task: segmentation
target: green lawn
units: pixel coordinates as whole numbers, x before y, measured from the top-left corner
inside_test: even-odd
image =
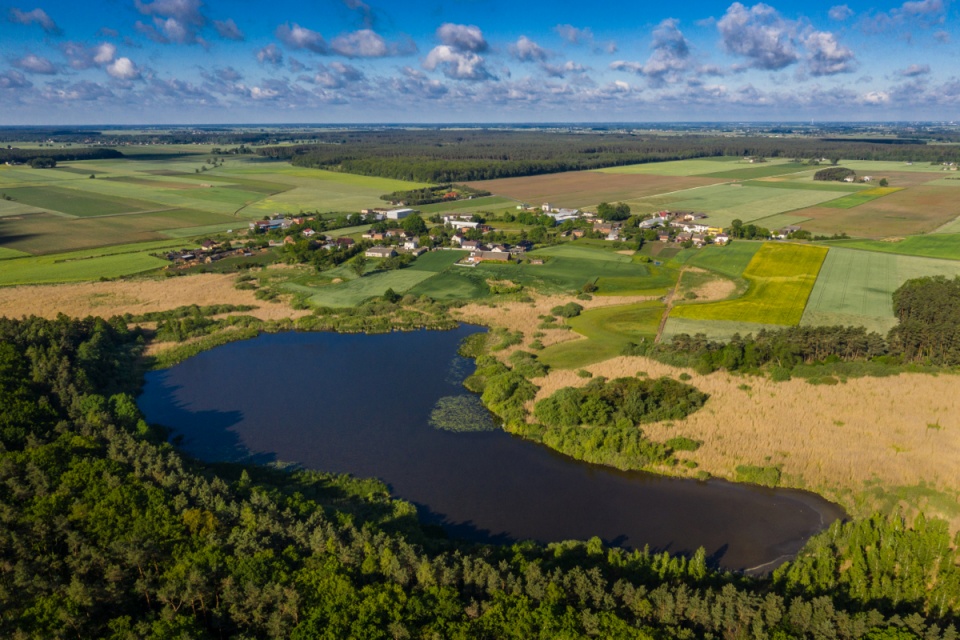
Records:
[[[956,260],[960,260],[960,234],[934,234],[921,236],[912,236],[896,241],[881,241],[860,239],[835,241],[830,242],[828,246],[867,250],[877,252]]]
[[[832,247],[823,264],[803,315],[802,325],[844,325],[865,326],[869,329],[885,333],[897,323],[892,309],[892,293],[908,279],[933,275],[960,276],[960,262],[869,251]]]
[[[573,330],[586,338],[561,343],[544,349],[539,355],[539,360],[553,368],[568,369],[577,368],[618,356],[628,342],[638,343],[655,339],[664,308],[662,303],[654,301],[629,305],[606,307],[586,311],[567,321]]]
[[[640,291],[663,288],[666,281],[663,274],[646,265],[635,263],[631,256],[622,255],[604,249],[573,245],[560,245],[531,253],[531,257],[542,256],[548,257],[544,265],[483,263],[475,268],[477,272],[498,280],[509,280],[545,293],[569,293],[580,288],[588,282],[595,283],[600,287],[599,294],[604,294],[604,280],[620,294],[630,291]]]
[[[734,169],[705,174],[701,177],[740,180],[747,180],[781,175],[803,171],[809,168],[806,165],[792,162],[780,163],[769,162],[751,165],[745,165],[741,168]]]
[[[484,273],[478,273],[474,268],[453,267],[421,282],[407,292],[416,296],[425,295],[437,300],[472,300],[487,296],[490,290],[484,280]]]
[[[720,320],[782,325],[794,325],[800,322],[809,296],[827,252],[826,248],[791,244],[766,243],[756,253],[742,274],[751,283],[747,293],[741,298],[735,300],[700,304],[694,304],[677,307],[671,312],[671,316],[700,320]]]
[[[425,214],[441,213],[448,212],[471,213],[482,211],[488,211],[496,209],[503,209],[507,205],[516,205],[516,201],[509,198],[498,196],[488,196],[465,200],[461,200],[445,203],[437,203],[415,207]]]
[[[121,245],[94,250],[89,250],[35,257],[12,258],[0,262],[0,286],[86,281],[125,276],[161,268],[169,264],[166,260],[149,255],[164,250],[185,247],[184,241],[169,241]]]

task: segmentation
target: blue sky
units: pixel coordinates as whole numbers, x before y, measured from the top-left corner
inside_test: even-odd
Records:
[[[251,0],[91,0],[84,2],[17,0],[0,8],[0,124],[117,124],[411,122],[809,121],[960,120],[959,9],[948,0],[913,0],[905,2],[648,3],[478,0],[394,2],[371,0],[255,1]]]

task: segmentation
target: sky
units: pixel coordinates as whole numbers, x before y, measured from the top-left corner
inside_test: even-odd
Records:
[[[949,0],[814,2],[627,2],[547,0],[469,0],[408,2],[368,0],[117,0],[57,1],[18,0],[0,6],[0,125],[65,124],[656,122],[960,121],[960,6]]]

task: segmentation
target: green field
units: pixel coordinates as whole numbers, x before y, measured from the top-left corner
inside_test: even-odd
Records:
[[[161,208],[149,202],[117,197],[104,197],[74,189],[56,186],[42,186],[5,189],[5,193],[15,201],[39,209],[63,213],[75,216],[96,216],[145,211]]]
[[[743,241],[735,241],[725,246],[710,245],[698,250],[692,250],[692,254],[683,261],[685,265],[707,269],[731,277],[740,277],[763,244],[759,242]]]
[[[161,268],[169,264],[165,259],[154,257],[150,254],[191,245],[182,241],[169,241],[115,246],[102,249],[81,251],[37,257],[27,257],[0,261],[0,286],[87,281],[126,276]]]
[[[960,262],[833,247],[824,262],[802,318],[802,325],[831,325],[838,324],[860,326],[886,334],[896,323],[892,308],[892,293],[906,280],[923,276],[942,275],[949,277],[960,275]]]
[[[720,184],[680,191],[667,196],[655,196],[629,202],[639,204],[642,209],[653,210],[664,208],[676,211],[695,211],[708,213],[708,217],[704,222],[713,226],[728,227],[734,219],[740,219],[745,223],[785,212],[812,206],[837,198],[838,192],[816,190],[771,188],[763,186],[749,186],[737,184]]]
[[[577,368],[617,356],[629,342],[638,343],[655,339],[664,308],[662,303],[654,301],[622,306],[604,307],[583,312],[578,316],[567,321],[573,330],[587,338],[560,343],[544,349],[539,355],[539,360],[550,367],[564,369]]]
[[[840,165],[846,168],[850,168],[859,174],[868,175],[872,173],[893,172],[910,172],[944,174],[940,165],[932,165],[928,162],[920,162],[909,164],[905,162],[895,161],[844,160],[841,160]]]
[[[487,211],[498,210],[510,207],[512,208],[516,206],[516,201],[509,198],[498,196],[487,196],[466,200],[462,200],[446,203],[438,203],[415,207],[425,214],[442,213],[446,212],[473,213],[481,211]]]
[[[410,268],[425,271],[438,273],[445,270],[464,257],[469,254],[469,251],[461,250],[445,250],[441,251],[432,251],[424,254],[417,258]]]
[[[766,177],[777,176],[806,170],[807,166],[803,164],[789,162],[779,163],[766,162],[752,165],[745,165],[739,168],[722,171],[706,174],[702,174],[702,177],[737,180],[748,180]]]
[[[484,275],[470,268],[453,267],[417,284],[408,293],[419,296],[425,295],[437,300],[471,300],[483,297],[489,294],[489,289],[484,280]]]
[[[700,320],[718,320],[783,325],[795,325],[800,322],[807,301],[827,252],[826,248],[791,244],[766,243],[757,252],[742,274],[751,284],[744,297],[735,300],[700,304],[693,304],[676,307],[670,316]]]
[[[828,243],[832,247],[840,247],[886,253],[955,260],[960,260],[960,234],[935,234],[920,236],[912,236],[896,241],[887,241],[865,240],[860,239],[835,241]]]
[[[709,320],[701,320],[679,317],[675,317],[672,313],[665,325],[661,338],[661,342],[667,342],[675,336],[681,334],[693,335],[704,334],[709,339],[719,341],[727,341],[736,334],[743,336],[750,334],[756,334],[763,330],[775,330],[787,326],[745,322]]]
[[[419,283],[433,276],[434,272],[407,268],[397,270],[372,273],[363,277],[336,284],[313,288],[294,286],[289,288],[306,293],[310,293],[309,302],[315,306],[332,307],[345,307],[354,306],[369,298],[383,295],[389,288],[402,295]]]
[[[879,187],[860,191],[856,193],[850,194],[822,204],[823,207],[846,209],[852,208],[898,191],[902,191],[902,188],[890,187]]]

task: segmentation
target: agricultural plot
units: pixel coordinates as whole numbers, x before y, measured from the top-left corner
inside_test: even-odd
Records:
[[[695,251],[685,260],[684,264],[710,270],[734,278],[742,276],[746,268],[763,245],[759,242],[741,241],[735,241],[726,246],[710,245]]]
[[[445,270],[450,267],[459,260],[470,253],[467,251],[452,250],[448,251],[433,251],[422,254],[409,268],[437,273]]]
[[[850,194],[825,203],[821,206],[833,208],[848,209],[861,205],[879,198],[902,190],[902,188],[896,187],[878,187],[860,191],[856,193]]]
[[[140,200],[115,197],[103,197],[90,193],[84,193],[78,190],[55,186],[9,188],[4,192],[15,201],[44,210],[63,213],[74,216],[96,216],[145,211],[158,208],[154,204]]]
[[[851,193],[868,188],[858,184],[851,183],[820,181],[813,181],[814,171],[808,171],[785,176],[771,177],[743,182],[743,186],[751,186],[791,190],[830,191],[844,193]]]
[[[949,277],[960,275],[960,262],[874,252],[834,247],[830,249],[810,296],[801,323],[807,325],[843,325],[864,326],[871,330],[885,333],[897,323],[892,309],[892,293],[906,280],[923,276],[942,275]]]
[[[745,336],[749,334],[756,334],[763,329],[768,331],[786,327],[786,325],[776,325],[746,322],[707,320],[701,320],[675,316],[671,314],[666,323],[661,338],[661,342],[669,342],[674,336],[682,334],[692,335],[703,334],[710,340],[727,341],[735,335]]]
[[[630,175],[606,173],[595,171],[583,171],[474,182],[467,185],[536,206],[546,202],[562,207],[591,207],[603,202],[631,201],[642,197],[687,189],[698,186],[715,184],[721,180],[697,177],[634,174]]]
[[[0,261],[0,286],[87,281],[126,276],[153,270],[167,265],[167,261],[150,254],[183,247],[183,241],[169,241],[117,246],[99,250],[72,252],[40,257],[26,257]]]
[[[807,207],[837,198],[839,194],[831,191],[797,189],[791,190],[734,184],[722,184],[683,191],[667,196],[662,196],[635,201],[641,208],[650,211],[662,209],[705,212],[710,216],[704,221],[718,227],[729,227],[734,219],[739,219],[746,223],[774,215]],[[631,207],[636,203],[630,200]]]
[[[419,283],[406,293],[418,296],[425,295],[437,300],[473,300],[489,295],[489,288],[484,279],[484,274],[478,273],[473,269],[454,267]]]
[[[902,190],[879,199],[874,200],[849,209],[839,209],[822,206],[815,206],[793,212],[794,215],[810,218],[802,227],[816,234],[830,235],[843,232],[855,237],[872,238],[902,237],[932,232],[960,217],[960,201],[955,188],[921,185]]]
[[[675,161],[655,162],[604,168],[595,171],[602,173],[634,175],[632,174],[645,174],[665,176],[693,176],[720,172],[727,168],[741,165],[748,166],[738,157],[712,157]]]
[[[845,160],[842,160],[839,164],[844,167],[852,169],[861,175],[882,174],[893,172],[918,173],[943,173],[941,165],[931,165],[929,162],[925,163],[909,163],[898,161]]]
[[[759,164],[745,166],[703,175],[706,177],[730,180],[748,180],[794,173],[806,170],[807,166],[802,164],[789,162],[781,164],[768,162]]]
[[[750,283],[750,288],[742,298],[729,301],[679,306],[671,312],[671,316],[699,320],[718,320],[783,325],[797,325],[800,321],[808,299],[827,251],[825,248],[790,244],[766,243],[759,249],[742,274]]]
[[[842,240],[829,243],[831,247],[840,247],[886,253],[955,260],[960,260],[960,234],[934,234],[936,235],[912,236],[894,241],[854,240]]]
[[[487,196],[466,200],[462,200],[446,203],[437,203],[415,207],[425,214],[452,212],[461,213],[475,213],[481,211],[491,211],[517,205],[515,201],[501,196]]]
[[[556,344],[540,352],[539,360],[550,367],[563,369],[578,368],[617,356],[629,342],[638,343],[655,340],[664,308],[662,303],[653,301],[629,305],[605,307],[585,311],[578,316],[567,321],[573,330],[586,338]]]

